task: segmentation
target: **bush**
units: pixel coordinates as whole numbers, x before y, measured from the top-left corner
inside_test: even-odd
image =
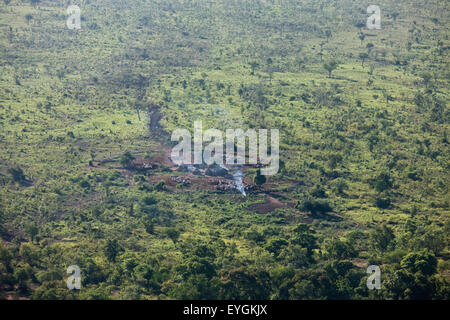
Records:
[[[165,188],[165,182],[164,180],[160,180],[157,184],[156,182],[155,189],[155,190],[159,191],[163,191]]]
[[[106,257],[109,262],[115,262],[119,251],[119,246],[117,240],[107,240],[107,242],[104,248],[104,252]]]
[[[352,258],[358,255],[356,251],[350,242],[346,241],[342,241],[336,238],[331,238],[333,239],[328,239],[325,243],[324,247],[327,252],[329,257],[333,259],[345,259]]]
[[[311,214],[316,215],[314,214],[320,213],[322,214],[333,211],[331,207],[327,201],[307,200],[305,201],[304,201],[300,207],[300,210],[307,212],[311,212]]]
[[[147,233],[152,234],[154,233],[154,224],[151,218],[145,217],[143,221],[144,227]]]
[[[261,175],[261,171],[262,170],[258,169],[255,175],[253,180],[256,185],[261,185],[265,183],[266,181],[266,177],[263,175]]]
[[[155,199],[153,195],[148,195],[150,196],[145,196],[141,201],[143,205],[153,205],[157,204],[157,200]]]
[[[370,242],[373,248],[379,250],[384,251],[388,249],[388,248],[394,240],[395,236],[392,230],[392,229],[385,225],[381,226],[379,226],[374,230],[370,233]]]
[[[170,238],[173,242],[174,243],[176,243],[177,242],[180,235],[180,233],[177,229],[173,228],[167,228],[165,231],[166,236]]]
[[[387,173],[382,173],[376,178],[375,183],[375,188],[378,192],[382,192],[392,187],[393,183],[391,178],[389,174]]]
[[[250,228],[245,234],[245,238],[252,241],[257,242],[257,243],[260,242],[264,241],[264,236],[257,230],[253,228]]]
[[[386,209],[390,206],[391,202],[389,198],[387,198],[377,197],[375,203],[376,206],[381,209]]]
[[[126,151],[120,158],[119,160],[120,164],[124,166],[124,167],[128,167],[135,158],[129,151]]]
[[[412,273],[420,272],[425,275],[431,275],[436,273],[437,261],[434,255],[429,252],[425,251],[419,252],[413,252],[408,254],[400,263],[401,268],[405,269]]]
[[[288,243],[285,239],[279,238],[273,238],[269,240],[265,247],[265,249],[273,254],[275,255],[273,256],[278,256],[283,248],[287,246],[289,244]]]
[[[25,181],[26,179],[25,175],[22,168],[18,167],[14,168],[9,168],[8,171],[10,173],[13,180],[15,182],[21,183]]]
[[[327,198],[327,195],[324,189],[319,186],[316,186],[311,192],[311,196],[315,197],[316,198]]]
[[[85,189],[90,189],[91,187],[90,183],[89,182],[89,181],[82,179],[84,180],[81,180],[79,184],[80,186],[81,187]]]

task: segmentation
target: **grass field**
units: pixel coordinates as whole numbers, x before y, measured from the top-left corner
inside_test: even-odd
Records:
[[[0,9],[0,298],[9,299],[449,299],[449,78],[449,14],[447,1],[377,1],[381,11],[381,30],[367,30],[367,3],[360,1],[305,0],[139,1],[98,0],[73,1],[81,10],[81,30],[67,29],[67,1],[1,1]],[[203,129],[280,129],[280,171],[246,195],[216,188],[219,178],[182,171],[170,161],[171,133],[180,127],[192,131],[196,120],[203,122]],[[380,290],[367,290],[367,266],[380,265],[383,279]],[[82,273],[81,290],[68,290],[66,268],[78,264]],[[245,185],[255,186],[256,166],[242,166]],[[175,176],[190,180],[185,184],[173,181]],[[333,62],[335,67],[329,74],[324,65]],[[152,169],[141,169],[142,163],[152,164]]]

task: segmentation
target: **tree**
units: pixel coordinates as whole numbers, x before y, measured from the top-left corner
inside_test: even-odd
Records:
[[[157,204],[157,201],[153,195],[146,195],[140,200],[141,204],[145,206],[149,206]]]
[[[106,257],[109,262],[115,262],[119,251],[119,247],[118,242],[116,239],[112,240],[108,239],[106,244],[104,248],[104,252]]]
[[[279,255],[281,250],[288,245],[288,243],[285,239],[279,238],[271,238],[267,243],[265,247],[266,250],[272,253],[276,257]]]
[[[359,34],[359,38],[361,41],[361,47],[362,45],[362,44],[366,36],[363,32],[360,32]]]
[[[394,21],[395,23],[399,14],[398,12],[393,12],[391,15]]]
[[[379,174],[375,181],[375,187],[376,191],[381,192],[382,192],[392,187],[393,185],[393,183],[389,173],[384,172]]]
[[[290,245],[281,250],[280,255],[279,253],[279,258],[287,262],[288,266],[291,266],[297,268],[302,268],[309,265],[312,261],[307,249],[302,247],[299,245]]]
[[[126,151],[120,158],[119,162],[125,167],[128,167],[135,158],[129,151]]]
[[[31,265],[31,266],[36,265],[40,262],[40,253],[39,249],[35,246],[31,244],[26,243],[22,243],[19,250],[19,254],[25,262]]]
[[[177,229],[173,228],[167,228],[165,232],[167,236],[168,237],[175,243],[177,242],[180,235],[180,233]]]
[[[261,300],[268,299],[270,295],[270,277],[268,273],[264,271],[254,271],[244,267],[241,267],[224,271],[221,275],[220,295],[220,299],[229,300]]]
[[[170,297],[181,300],[214,300],[218,299],[219,289],[219,284],[217,279],[208,279],[205,275],[201,274],[196,274],[190,276],[184,281],[177,285],[176,285],[169,289],[169,293]]]
[[[30,14],[27,14],[25,17],[25,18],[28,24],[33,18],[34,17]]]
[[[315,231],[305,224],[298,224],[293,231],[294,234],[291,240],[291,244],[299,245],[307,250],[307,257],[312,261],[313,250],[318,248],[317,243],[317,238],[315,235]]]
[[[24,294],[25,293],[28,291],[28,286],[27,288],[26,282],[30,277],[30,270],[26,270],[28,269],[21,267],[19,267],[14,270],[14,276],[18,283],[18,288],[20,292]]]
[[[256,172],[256,173],[253,180],[256,185],[261,185],[265,183],[266,181],[266,177],[263,175],[261,175],[261,171],[259,168]]]
[[[35,238],[38,233],[38,227],[34,224],[30,224],[26,226],[25,231],[30,237],[32,242],[33,242]]]
[[[245,238],[249,240],[253,241],[257,243],[262,242],[265,240],[263,234],[259,232],[256,228],[252,227],[245,233]]]
[[[328,275],[322,271],[307,269],[297,270],[295,275],[289,283],[287,283],[288,286],[286,295],[287,295],[286,299],[293,299],[297,300],[302,299],[336,299],[337,291],[336,285]]]
[[[441,251],[446,247],[446,238],[445,233],[441,229],[435,228],[431,226],[427,226],[424,233],[420,236],[415,236],[414,242],[417,247],[424,248],[428,249],[436,255],[440,255]]]
[[[311,190],[310,195],[316,198],[326,198],[329,196],[326,193],[325,189],[318,185],[317,185]]]
[[[357,256],[357,252],[350,241],[343,241],[336,238],[331,238],[333,239],[327,239],[324,245],[325,250],[326,250],[328,255],[330,258],[339,260],[340,259],[345,259],[352,258],[356,256]]]
[[[338,65],[337,61],[333,60],[328,62],[324,64],[323,63],[323,67],[327,72],[328,70],[328,75],[331,79],[332,70],[333,72],[338,66]]]
[[[432,75],[430,73],[426,72],[427,73],[423,73],[421,76],[423,80],[424,85],[428,88],[428,87],[430,83],[431,78],[432,80]]]
[[[327,37],[327,42],[328,42],[332,35],[332,33],[330,29],[328,29],[325,31],[326,39]]]
[[[154,233],[154,224],[151,218],[147,217],[145,217],[143,221],[144,227],[147,233],[152,234]]]
[[[391,205],[391,201],[389,197],[385,197],[377,196],[375,200],[375,204],[378,208],[382,209],[386,209]]]
[[[311,212],[312,215],[316,215],[318,213],[324,214],[332,211],[332,209],[328,202],[324,201],[312,200],[306,200],[299,206],[301,210],[307,212]]]
[[[394,100],[392,96],[385,90],[382,90],[382,93],[384,97],[386,100],[386,104],[390,103],[389,102],[389,101],[393,101]]]
[[[420,252],[412,252],[405,256],[400,263],[401,268],[405,269],[411,273],[415,273],[419,272],[423,274],[428,276],[433,275],[436,271],[437,264],[437,260],[433,254],[427,251],[422,251]]]
[[[12,177],[13,181],[15,182],[22,183],[26,181],[26,178],[22,168],[18,167],[14,168],[9,168],[8,171]]]
[[[359,54],[359,58],[360,58],[362,63],[362,67],[364,67],[364,64],[365,60],[370,56],[366,53],[361,53]]]
[[[395,236],[392,230],[388,226],[384,225],[375,228],[370,234],[370,242],[373,248],[377,250],[384,251],[389,247],[394,240]]]
[[[259,65],[257,62],[253,61],[249,63],[251,70],[251,75],[253,75],[255,70]]]
[[[344,179],[340,178],[337,178],[333,184],[333,189],[336,194],[341,196],[345,195],[345,191],[348,190],[349,187],[347,183]]]
[[[0,244],[0,263],[2,263],[5,267],[7,271],[11,271],[11,266],[10,264],[13,258],[13,256],[8,249]]]
[[[139,121],[141,121],[140,112],[140,110],[145,110],[145,106],[144,105],[141,101],[135,101],[134,107],[136,111],[138,118]]]
[[[336,168],[338,164],[342,162],[343,158],[341,154],[330,154],[328,158],[328,164],[331,169],[335,169]]]
[[[155,190],[159,191],[163,191],[165,187],[165,181],[163,180],[158,181],[155,185]]]

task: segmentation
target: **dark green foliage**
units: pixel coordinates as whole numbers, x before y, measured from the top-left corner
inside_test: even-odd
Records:
[[[319,186],[316,186],[311,192],[311,196],[312,196],[316,198],[326,198],[327,196],[327,195],[324,189]]]
[[[263,175],[261,175],[261,171],[262,170],[258,169],[255,175],[253,180],[256,185],[261,185],[265,183],[266,181],[266,177]]]
[[[387,190],[392,187],[393,184],[390,175],[387,173],[381,173],[375,180],[375,189],[379,192],[381,192]]]
[[[0,246],[0,261],[6,269],[6,271],[11,271],[11,264],[10,264],[13,258],[13,256],[9,250],[1,245]]]
[[[112,240],[108,239],[106,244],[104,248],[104,253],[106,257],[109,262],[115,262],[116,260],[116,258],[119,252],[119,247],[118,242],[116,239]]]
[[[169,238],[175,243],[177,242],[180,235],[180,233],[177,229],[173,228],[167,228],[165,231],[166,236]]]
[[[317,242],[317,238],[315,235],[316,232],[307,225],[305,224],[298,224],[293,230],[293,236],[290,241],[293,244],[298,245],[306,249],[306,253],[308,260],[312,261],[313,250],[318,248]]]
[[[90,189],[91,187],[90,183],[89,182],[89,181],[83,179],[83,181],[82,179],[79,183],[80,187],[87,189]]]
[[[373,248],[377,250],[383,251],[387,250],[395,238],[395,236],[392,230],[392,229],[385,225],[383,225],[375,228],[375,230],[371,231],[369,240]]]
[[[353,258],[357,256],[357,252],[350,241],[343,241],[336,238],[331,238],[333,239],[328,239],[325,243],[324,248],[331,259],[344,259]]]
[[[323,68],[328,72],[328,76],[331,77],[332,72],[338,67],[338,62],[333,60],[328,62],[324,64],[323,63]]]
[[[170,295],[176,299],[186,299],[209,300],[214,300],[219,298],[219,284],[217,279],[212,280],[208,279],[205,275],[201,274],[197,274],[191,276],[184,281],[180,284],[171,288],[169,291]]]
[[[155,184],[155,190],[159,191],[163,191],[165,187],[165,181],[161,180],[159,182]]]
[[[256,300],[269,299],[270,293],[270,278],[268,273],[264,271],[251,270],[241,267],[224,271],[221,275],[221,280],[219,292],[220,299],[233,300]]]
[[[14,182],[22,183],[26,181],[26,178],[22,168],[18,167],[16,168],[9,168],[8,171],[10,174]]]
[[[29,224],[31,225],[27,225],[25,229],[25,232],[29,235],[32,242],[34,241],[39,231],[38,227],[34,224]]]
[[[386,209],[390,206],[391,202],[389,198],[387,197],[377,197],[375,201],[375,205],[379,208],[382,209]]]
[[[276,256],[278,256],[283,248],[288,245],[288,243],[285,239],[279,238],[273,238],[269,240],[265,246],[265,249],[270,252]]]
[[[146,195],[148,196],[143,197],[141,201],[143,205],[144,205],[148,206],[157,204],[157,201],[154,196],[150,195]]]
[[[145,229],[147,233],[152,234],[154,233],[154,224],[151,218],[147,217],[145,217],[143,222],[144,226]]]
[[[412,252],[406,255],[400,263],[400,268],[388,274],[387,278],[384,284],[383,292],[386,298],[395,299],[431,299],[435,298],[440,299],[447,299],[450,295],[450,290],[443,279],[435,276],[437,261],[433,254],[425,251],[419,252]]]
[[[330,205],[327,201],[315,200],[304,200],[300,206],[300,210],[307,212],[311,212],[311,214],[315,215],[319,213],[324,214],[332,211],[332,209]]]
[[[316,299],[450,299],[449,273],[448,126],[449,121],[448,20],[443,1],[415,1],[413,10],[408,2],[387,0],[382,3],[382,30],[366,30],[366,5],[347,0],[263,1],[83,1],[81,11],[81,30],[67,30],[65,6],[55,1],[3,1],[0,11],[0,244],[0,299]],[[198,164],[193,174],[171,163],[172,134],[176,128],[191,131],[195,120],[202,120],[204,132],[209,129],[279,129],[279,173],[265,178],[256,164],[239,165],[248,191],[245,197],[223,187],[219,180],[233,181],[229,176],[214,177],[202,175],[209,168]],[[68,290],[65,283],[68,265],[79,265],[82,277],[82,290]],[[368,265],[381,266],[381,290],[369,290],[366,285]],[[180,183],[176,176],[191,183]]]
[[[135,158],[129,151],[127,151],[121,156],[119,160],[120,164],[124,166],[124,167],[128,167]]]
[[[415,273],[419,272],[425,275],[433,275],[436,271],[437,261],[433,254],[428,252],[424,251],[422,252],[413,252],[406,255],[404,259],[400,263],[400,267],[414,274]]]
[[[246,232],[245,237],[246,239],[251,240],[258,243],[261,242],[262,242],[265,240],[264,235],[257,230],[253,228]]]

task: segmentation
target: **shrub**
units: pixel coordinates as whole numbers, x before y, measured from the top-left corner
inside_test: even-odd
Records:
[[[262,170],[258,169],[255,175],[253,180],[256,185],[261,185],[265,183],[266,181],[266,177],[263,175],[261,175],[261,171]]]
[[[9,168],[8,171],[10,173],[13,180],[15,182],[21,183],[25,181],[26,179],[25,175],[22,168],[18,167],[14,168]]]
[[[129,151],[126,151],[120,158],[119,160],[120,164],[124,166],[125,167],[129,166],[131,163],[135,158]]]
[[[307,200],[301,204],[300,209],[301,210],[306,212],[310,212],[314,215],[318,213],[325,214],[323,213],[331,212],[332,208],[331,207],[327,201]]]
[[[392,187],[393,184],[390,175],[387,173],[382,173],[376,178],[375,183],[375,188],[378,192],[382,192]]]
[[[165,234],[175,243],[177,242],[180,235],[180,233],[177,229],[173,228],[168,228],[165,230]]]
[[[271,238],[267,243],[265,247],[266,250],[277,256],[279,255],[282,249],[288,245],[288,243],[285,239],[279,238]]]
[[[375,203],[377,207],[381,209],[385,209],[389,207],[391,203],[390,199],[388,198],[377,197]]]

